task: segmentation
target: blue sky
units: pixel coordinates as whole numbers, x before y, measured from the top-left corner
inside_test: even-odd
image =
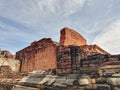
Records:
[[[89,45],[90,44],[97,44],[107,51],[111,53],[112,54],[116,54],[120,53],[120,0],[0,0],[0,48],[3,49],[8,50],[14,54],[15,54],[15,52],[27,46],[32,42],[36,40],[39,40],[45,37],[47,38],[51,38],[55,41],[59,41],[60,34],[60,30],[64,27],[68,27],[73,29],[80,33],[87,39]]]

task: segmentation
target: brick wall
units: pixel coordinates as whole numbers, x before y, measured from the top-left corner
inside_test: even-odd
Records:
[[[58,48],[57,46],[57,73],[79,73],[80,62],[81,56],[81,52],[82,52],[80,48],[77,46],[66,46],[68,47],[63,46],[59,46]]]
[[[61,31],[60,41],[60,45],[68,46],[71,45],[80,46],[88,44],[87,43],[86,39],[81,35],[75,31],[71,29],[67,28],[63,28]]]
[[[45,37],[44,39],[37,41],[36,41],[32,43],[31,44],[31,45],[27,47],[22,50],[18,51],[16,54],[16,59],[19,59],[21,62],[20,71],[25,72],[27,72],[35,70],[46,70],[56,68],[56,46],[53,41],[49,38],[46,39]]]
[[[87,66],[89,68],[88,66],[91,65],[93,66],[98,64],[99,66],[99,63],[103,63],[104,62],[104,58],[103,59],[102,55],[105,56],[107,53],[108,55],[108,53],[104,51],[99,47],[98,47],[95,45],[86,45],[81,47],[77,46],[73,46],[69,45],[71,46],[61,46],[57,47],[57,73],[79,73],[82,66],[85,67],[83,66]],[[90,61],[89,57],[91,57],[92,58]],[[96,57],[95,60],[93,58]],[[85,61],[84,62],[84,63],[81,62]],[[100,59],[99,57],[100,54]]]

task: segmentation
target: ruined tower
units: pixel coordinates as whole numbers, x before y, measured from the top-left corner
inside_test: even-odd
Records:
[[[61,33],[60,40],[60,45],[67,46],[71,45],[78,46],[82,46],[87,44],[87,40],[81,35],[77,32],[71,29],[65,27],[65,28],[62,29],[60,33]]]

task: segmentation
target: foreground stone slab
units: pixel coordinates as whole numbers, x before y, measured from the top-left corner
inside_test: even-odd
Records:
[[[14,86],[12,90],[41,90],[38,88],[29,87],[17,85],[15,86]]]

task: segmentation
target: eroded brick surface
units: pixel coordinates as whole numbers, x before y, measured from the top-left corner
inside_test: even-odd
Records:
[[[96,62],[94,63],[99,62],[96,58],[99,58],[97,59],[101,60],[103,61],[102,64],[104,61],[104,58],[103,59],[100,57],[96,57],[100,55],[101,56],[103,55],[104,56],[107,54],[108,54],[108,53],[104,51],[104,50],[99,47],[95,45],[87,45],[83,46],[79,47],[81,46],[61,46],[57,47],[57,73],[79,73],[81,65],[82,65],[82,66],[84,65],[86,66],[87,64],[87,68],[89,63],[90,63],[88,58],[88,61],[87,59],[90,55],[92,58],[94,54],[96,56],[94,61],[93,57],[92,59],[93,63]],[[87,61],[83,63],[83,65],[81,63],[82,63],[81,60]]]
[[[85,57],[98,54],[105,54],[103,55],[108,54],[110,54],[104,50],[100,47],[98,45],[94,44],[95,45],[88,45],[80,46],[80,47],[84,52],[84,57]]]
[[[59,46],[58,48],[57,46],[57,73],[79,73],[80,62],[81,56],[82,51],[81,51],[80,47],[76,46],[66,46],[68,47],[63,46]]]
[[[14,58],[14,54],[13,56],[9,51],[5,50],[0,50],[0,58]]]

